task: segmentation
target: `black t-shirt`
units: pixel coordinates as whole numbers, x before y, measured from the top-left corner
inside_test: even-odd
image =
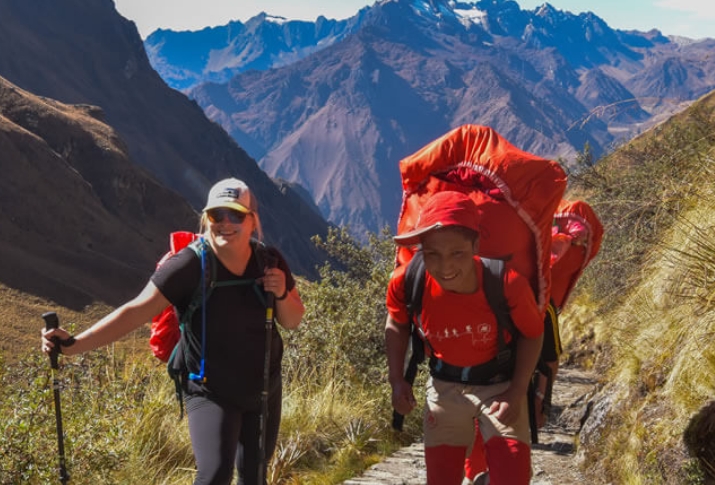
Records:
[[[255,280],[263,276],[264,261],[271,257],[286,274],[286,288],[290,291],[296,284],[285,260],[275,248],[266,247],[253,252],[243,275],[234,275],[212,253],[206,252],[206,266],[210,266],[210,258],[214,259],[216,264],[215,279],[217,283],[229,281],[242,280],[242,284],[216,287],[210,292],[206,307],[205,383],[186,381],[185,390],[188,394],[207,394],[217,399],[229,402],[242,409],[257,409],[260,404],[260,397],[263,386],[263,369],[265,356],[266,322],[265,293]],[[201,276],[201,260],[191,248],[186,248],[169,259],[152,275],[151,280],[159,290],[176,308],[181,316],[191,302],[195,291],[200,290]],[[200,370],[202,334],[202,307],[193,313],[190,329],[195,339],[184,339],[184,343],[193,340],[198,344],[194,346],[179,345],[184,350],[178,354],[187,371],[198,374]],[[283,344],[279,333],[274,324],[271,341],[271,381],[278,381],[280,373]]]

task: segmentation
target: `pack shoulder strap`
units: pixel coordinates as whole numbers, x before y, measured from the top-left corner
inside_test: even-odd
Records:
[[[180,320],[183,334],[183,326],[190,323],[194,312],[204,304],[204,300],[208,300],[208,298],[215,285],[216,265],[215,256],[210,245],[202,236],[187,246],[194,252],[201,262],[201,273],[199,282],[196,287],[191,300],[187,308],[181,315]]]
[[[485,258],[480,258],[483,268],[483,291],[490,307],[497,320],[499,330],[498,335],[498,359],[501,364],[511,358],[511,349],[506,344],[503,330],[506,330],[513,337],[511,342],[515,342],[515,338],[519,333],[519,331],[513,322],[510,309],[506,297],[504,289],[505,267],[505,262],[499,259]]]
[[[417,364],[421,363],[424,359],[424,345],[427,341],[424,335],[419,321],[422,309],[422,303],[424,292],[426,271],[422,252],[418,251],[409,262],[405,272],[404,287],[404,292],[406,305],[408,312],[408,321],[410,325],[412,341],[412,353],[411,360],[415,359]]]
[[[405,299],[408,312],[408,320],[410,325],[412,345],[412,353],[408,371],[416,372],[416,366],[425,359],[424,346],[425,344],[429,345],[423,332],[420,322],[426,275],[425,266],[422,252],[418,251],[409,263],[405,273],[404,285]],[[411,365],[413,360],[415,361],[414,366]]]
[[[504,280],[505,266],[503,261],[496,259],[482,258],[484,269],[484,291],[488,301],[499,323],[500,328],[508,330],[514,338],[520,333],[513,322],[504,291]],[[540,357],[537,366],[536,372],[530,381],[527,393],[531,440],[532,444],[538,444],[538,430],[536,418],[535,399],[535,394],[538,383],[538,375],[543,374],[547,381],[547,387],[544,399],[544,406],[550,406],[553,381],[551,370],[545,363],[542,357]],[[503,331],[499,331],[499,348],[498,361],[500,365],[508,363],[515,354],[514,345],[507,346],[504,342]],[[513,337],[512,343],[516,342]]]

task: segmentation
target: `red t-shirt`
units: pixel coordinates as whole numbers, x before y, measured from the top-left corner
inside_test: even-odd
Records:
[[[445,290],[426,272],[422,311],[422,328],[436,357],[456,366],[467,367],[487,362],[497,355],[497,321],[489,306],[481,286],[475,293],[463,294]],[[512,320],[521,333],[528,338],[536,338],[544,331],[543,319],[537,306],[533,291],[526,279],[511,269],[506,274],[504,288],[505,296],[510,307]],[[407,265],[402,265],[396,269],[388,285],[386,301],[388,312],[395,322],[403,324],[409,322],[404,293],[404,275]],[[482,264],[475,256],[475,265],[478,277],[478,281],[482,282]]]

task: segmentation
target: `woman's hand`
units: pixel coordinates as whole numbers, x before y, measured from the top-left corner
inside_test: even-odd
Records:
[[[287,291],[286,282],[286,275],[280,268],[266,268],[262,280],[264,291],[273,293],[278,298],[285,296]]]
[[[70,346],[63,346],[60,342],[69,340],[71,336],[67,331],[62,328],[48,329],[42,327],[41,336],[41,350],[46,354],[50,355],[55,349],[60,353],[71,355]]]
[[[148,322],[170,304],[152,282],[150,281],[138,296],[118,308],[87,329],[78,334],[75,340],[66,330],[59,328],[50,330],[42,329],[42,351],[48,354],[52,353],[54,349],[66,355],[74,355],[89,351],[116,341],[125,335]]]

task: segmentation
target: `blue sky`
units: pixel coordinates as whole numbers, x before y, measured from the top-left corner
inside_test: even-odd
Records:
[[[329,18],[342,19],[352,16],[362,7],[373,4],[375,0],[114,0],[120,14],[136,23],[143,39],[157,28],[169,28],[175,30],[197,30],[207,26],[223,25],[232,20],[244,21],[262,11],[292,19],[314,20],[319,14]],[[550,0],[549,3],[558,9],[576,13],[592,11],[607,22],[611,27],[619,29],[634,29],[644,31],[657,28],[667,35],[681,35],[693,38],[715,37],[715,0]],[[544,0],[516,0],[522,8],[531,10],[543,4]]]

